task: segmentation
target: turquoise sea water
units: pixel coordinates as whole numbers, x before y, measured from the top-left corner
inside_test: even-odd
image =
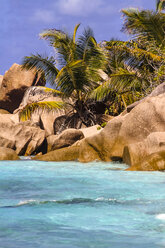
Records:
[[[30,161],[6,161],[0,162],[0,248],[109,248],[161,248],[165,247],[165,173],[157,172],[127,172],[123,170],[118,170],[119,166],[124,169],[124,165],[105,163],[96,163],[82,164],[74,162],[46,162]]]

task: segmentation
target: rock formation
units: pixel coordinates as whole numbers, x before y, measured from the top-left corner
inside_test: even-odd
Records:
[[[48,137],[47,136],[48,152],[51,151],[66,147],[73,145],[75,142],[84,138],[83,132],[81,130],[73,129],[65,129],[61,134],[57,135],[52,135]]]
[[[27,105],[33,103],[37,103],[47,101],[60,101],[61,103],[62,99],[61,98],[50,91],[49,91],[43,87],[37,86],[32,86],[27,89],[25,93],[21,103],[18,109],[15,110],[14,113],[18,113]],[[54,123],[57,117],[58,117],[65,114],[67,110],[63,109],[55,109],[57,110],[47,111],[42,111],[42,110],[34,112],[31,117],[31,122],[35,123],[39,123],[37,124],[40,125],[40,128],[45,130],[47,136],[52,135],[54,135]]]
[[[41,76],[40,74],[35,71],[37,70],[23,70],[20,65],[16,64],[13,64],[11,68],[6,72],[4,76],[0,78],[0,108],[4,109],[12,113],[19,106],[21,102],[26,89],[31,86],[36,85],[45,85],[45,81]]]
[[[0,146],[1,146],[14,149],[18,155],[28,155],[35,154],[35,152],[39,151],[39,150],[44,142],[46,136],[45,131],[36,126],[31,124],[31,122],[27,122],[21,123],[18,122],[18,116],[15,116],[11,114],[0,114]]]
[[[164,171],[165,169],[165,150],[159,152],[153,153],[146,157],[140,162],[134,165],[125,170],[130,171]]]
[[[66,160],[67,155],[71,149],[73,157],[81,162],[89,162],[95,160],[109,161],[114,160],[123,160],[132,167],[129,168],[141,168],[145,166],[142,166],[143,162],[146,163],[145,159],[149,157],[149,162],[146,167],[147,169],[152,162],[152,169],[153,167],[153,160],[160,164],[163,158],[163,151],[165,151],[165,115],[164,117],[165,109],[165,93],[164,93],[154,97],[148,97],[136,106],[131,112],[124,115],[113,118],[106,126],[102,131],[98,133],[96,131],[94,135],[81,140],[68,148],[61,150],[61,149],[51,152],[51,156],[49,158],[49,153],[37,159],[43,160],[47,159],[52,160],[57,159],[58,154],[60,154],[60,160],[58,157],[58,161],[63,159],[63,156]],[[158,164],[154,167],[162,170],[163,166],[159,166]],[[153,157],[156,156],[156,159],[151,159],[152,158],[152,154],[159,154],[157,155],[153,155]],[[134,165],[138,165],[137,167]]]
[[[0,147],[0,160],[19,160],[20,159],[14,150],[10,149],[11,148]]]
[[[131,166],[135,165],[135,164],[139,163],[146,157],[153,153],[165,150],[165,132],[153,132],[147,136],[147,138],[140,142],[132,143],[125,147],[124,148],[123,157],[123,161],[127,164]]]

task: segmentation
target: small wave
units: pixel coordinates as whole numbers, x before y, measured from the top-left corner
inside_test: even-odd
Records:
[[[4,206],[0,208],[14,208],[24,206],[31,206],[45,204],[74,204],[97,203],[101,202],[102,203],[108,203],[112,204],[117,203],[122,203],[116,200],[118,199],[111,198],[107,198],[101,197],[99,198],[94,199],[86,198],[75,198],[71,199],[57,200],[49,200],[43,201],[31,199],[30,200],[20,201],[18,204],[9,206]]]
[[[165,221],[165,214],[158,214],[157,216],[156,214],[156,219],[163,220]]]

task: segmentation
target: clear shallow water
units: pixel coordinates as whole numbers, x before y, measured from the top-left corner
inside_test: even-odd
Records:
[[[25,161],[10,162],[4,161],[0,163],[0,247],[5,248],[103,248],[165,248],[165,173],[157,172],[127,172],[122,170],[118,170],[119,167],[125,168],[124,165],[105,163],[96,163],[82,164],[74,162],[58,163],[51,162]]]

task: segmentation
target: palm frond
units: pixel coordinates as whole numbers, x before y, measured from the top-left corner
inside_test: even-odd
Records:
[[[123,56],[128,57],[126,56],[131,55],[135,57],[139,60],[140,60],[145,57],[148,59],[150,59],[155,62],[160,62],[163,58],[164,60],[164,56],[162,56],[146,50],[146,49],[139,48],[137,43],[133,42],[124,42],[118,41],[120,42],[114,42],[107,46],[106,47],[107,50],[111,50],[115,48],[118,51],[123,53]],[[108,41],[107,44],[109,44]]]
[[[77,47],[76,51],[78,55],[79,59],[83,59],[84,55],[84,53],[95,45],[92,39],[92,37],[94,38],[93,30],[92,29],[88,27],[88,28],[84,30],[83,34],[78,38],[77,43]]]
[[[157,0],[156,6],[156,10],[159,11],[161,11],[165,9],[165,0]]]
[[[54,44],[58,44],[58,41],[61,40],[66,40],[67,36],[67,34],[61,30],[53,29],[47,29],[45,30],[38,35],[43,39],[47,40],[52,47]]]
[[[43,90],[45,93],[50,93],[56,96],[57,95],[58,95],[62,96],[63,94],[64,93],[58,90],[46,87],[42,86],[39,86],[39,89]]]
[[[55,83],[55,80],[57,75],[59,71],[56,67],[55,64],[55,59],[52,57],[50,57],[50,58],[39,55],[40,54],[34,55],[32,54],[31,56],[27,56],[23,58],[22,64],[22,68],[31,69],[36,68],[38,72],[44,73],[44,75],[46,79],[46,81],[52,85],[56,84]]]
[[[57,82],[58,86],[61,90],[65,94],[69,96],[71,95],[74,90],[78,90],[82,89],[82,87],[84,83],[84,81],[81,81],[81,85],[79,84],[79,80],[77,80],[81,78],[82,71],[84,70],[84,64],[82,60],[76,60],[78,61],[73,61],[67,64],[67,66],[63,67],[60,71],[57,77]]]
[[[80,25],[80,23],[76,25],[74,29],[73,38],[73,42],[75,45],[76,41],[76,37],[77,31]]]
[[[108,96],[111,91],[110,86],[110,80],[108,81],[106,81],[102,83],[96,88],[92,91],[89,97],[96,100],[96,101],[100,101],[104,99]]]
[[[25,121],[31,118],[32,114],[37,110],[40,110],[45,111],[43,110],[49,111],[54,110],[54,111],[58,109],[62,109],[64,108],[66,104],[65,103],[61,101],[62,102],[58,101],[47,101],[43,102],[38,102],[26,105],[19,114],[19,117],[20,121]]]
[[[47,30],[46,30],[40,34],[41,38],[42,38],[49,41],[50,45],[56,50],[58,57],[58,61],[59,65],[64,66],[68,63],[67,62],[74,58],[75,55],[74,50],[74,43],[72,37],[68,34],[67,33],[60,30],[53,29],[49,29]],[[78,24],[75,28],[75,33],[76,31],[76,27],[78,30]]]
[[[142,75],[135,71],[131,71],[128,66],[125,68],[118,68],[118,72],[117,70],[116,73],[110,75],[111,77],[111,81],[110,88],[113,89],[118,92],[121,93],[125,91],[142,91],[149,87],[150,83],[145,76],[146,75]]]
[[[165,31],[165,21],[164,14],[147,10],[140,11],[137,9],[128,8],[130,9],[123,9],[122,11],[124,18],[124,24],[122,30],[132,35],[135,39],[139,39],[142,43],[146,42],[149,44],[150,42],[154,42],[158,46],[162,44],[162,41],[165,45],[164,35]]]

